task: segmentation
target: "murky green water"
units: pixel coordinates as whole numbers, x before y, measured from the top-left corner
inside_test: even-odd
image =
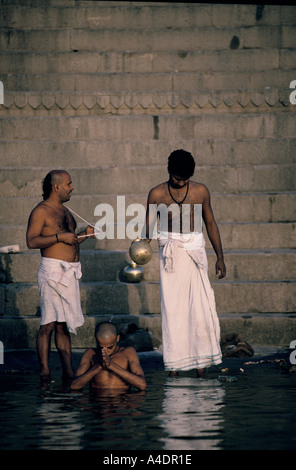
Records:
[[[168,450],[288,450],[296,449],[296,411],[295,407],[296,383],[296,374],[284,372],[276,363],[242,365],[242,359],[233,360],[209,371],[205,380],[195,378],[193,373],[182,374],[179,378],[169,378],[160,365],[153,367],[148,362],[143,365],[148,383],[147,391],[118,394],[111,396],[90,394],[87,387],[81,392],[69,392],[61,383],[59,370],[53,374],[54,381],[44,388],[40,384],[38,372],[33,370],[0,375],[0,449],[13,450]],[[221,382],[218,377],[226,374],[220,371],[224,366],[229,366],[228,376],[235,376],[236,382]]]

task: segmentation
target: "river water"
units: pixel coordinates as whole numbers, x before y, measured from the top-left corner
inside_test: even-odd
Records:
[[[149,450],[169,451],[194,450],[296,450],[296,411],[295,407],[296,383],[296,374],[286,372],[277,361],[261,362],[256,358],[224,360],[222,365],[209,369],[205,380],[196,378],[194,372],[184,373],[177,378],[169,378],[162,365],[161,357],[142,354],[141,359],[148,384],[146,392],[132,391],[128,393],[91,394],[87,387],[80,392],[71,392],[62,384],[59,370],[53,371],[53,381],[46,386],[40,385],[39,374],[35,369],[13,370],[0,374],[0,449],[7,450]]]

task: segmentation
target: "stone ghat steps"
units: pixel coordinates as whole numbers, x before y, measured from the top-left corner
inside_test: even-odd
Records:
[[[296,226],[295,222],[288,222],[284,223],[218,223],[224,250],[255,250],[278,249],[282,248],[287,249],[295,248],[295,238]],[[133,236],[129,239],[109,239],[105,238],[101,240],[94,239],[83,242],[84,249],[95,249],[113,251],[124,251],[128,250],[132,239],[138,236],[137,229],[131,229],[131,232],[124,233]],[[26,225],[0,225],[1,237],[1,246],[5,246],[19,244],[21,251],[26,250],[26,243],[25,239],[26,229]],[[206,235],[207,246],[210,246]],[[117,236],[116,231],[113,232]]]
[[[244,250],[224,250],[225,262],[227,266],[227,281],[236,282],[251,282],[296,281],[296,249]],[[122,270],[131,260],[127,251],[81,250],[80,258],[83,273],[82,282],[113,282],[122,280]],[[41,258],[38,250],[32,250],[19,253],[0,254],[0,282],[4,284],[19,283],[36,283],[38,270]],[[148,282],[159,282],[158,251],[157,242],[152,240],[153,254],[152,260],[144,266],[144,280]],[[207,250],[209,277],[212,282],[216,281],[215,268],[216,257],[212,249]]]
[[[229,314],[234,312],[242,314],[253,312],[262,313],[295,313],[295,293],[296,281],[235,281],[220,280],[211,282],[215,295],[217,311],[221,314]],[[95,282],[81,282],[80,288],[81,296],[81,305],[84,315],[121,315],[128,314],[139,315],[160,313],[160,289],[159,282],[143,281],[137,284],[113,281],[99,281]],[[6,316],[40,316],[40,300],[38,286],[34,283],[11,283],[1,285],[1,315]]]
[[[240,333],[243,339],[253,346],[271,345],[274,347],[289,347],[291,342],[295,339],[296,316],[292,314],[270,313],[265,314],[252,312],[248,314],[218,314],[219,318],[221,334]],[[85,316],[85,322],[83,326],[79,328],[77,336],[71,335],[72,348],[82,348],[95,347],[94,335],[95,325],[101,321],[109,321],[110,317],[118,325],[119,329],[123,329],[127,325],[133,323],[140,328],[147,329],[160,339],[162,338],[161,319],[160,314],[152,315],[117,315],[113,317],[112,315],[101,315]],[[0,317],[0,324],[1,338],[4,345],[4,352],[10,349],[25,349],[29,348],[35,350],[36,346],[36,339],[41,318],[25,316],[13,317]],[[52,348],[55,348],[54,342],[52,340]]]
[[[258,5],[231,4],[227,5],[211,4],[152,2],[139,2],[135,5],[116,1],[111,2],[99,1],[65,1],[47,0],[46,6],[42,0],[1,0],[1,26],[9,26],[13,28],[40,28],[44,29],[59,28],[112,29],[122,29],[128,24],[131,29],[172,28],[172,26],[186,28],[208,26],[228,26],[267,25],[294,24],[294,8],[290,5],[265,5],[259,19]],[[77,6],[80,12],[77,16]]]
[[[184,141],[196,139],[206,140],[207,139],[217,140],[225,139],[226,135],[231,141],[235,140],[260,139],[295,139],[295,121],[288,112],[269,112],[265,114],[239,113],[221,115],[217,114],[187,115],[189,114],[151,115],[102,115],[80,116],[16,116],[0,117],[0,138],[7,140],[43,140],[59,142],[70,141],[102,141],[140,141],[144,142],[156,140],[162,140]]]
[[[230,193],[266,193],[295,191],[295,164],[271,165],[259,165],[249,166],[202,166],[196,172],[197,181],[204,182],[211,192]],[[71,175],[76,196],[88,195],[97,198],[98,193],[110,196],[116,194],[120,195],[143,194],[147,195],[150,189],[168,178],[167,169],[164,165],[144,167],[140,166],[122,167],[118,166],[111,168],[73,168],[67,169]],[[0,181],[0,192],[8,197],[30,197],[41,194],[40,187],[47,172],[51,170],[52,166],[44,168],[23,168],[19,167],[1,168]]]
[[[47,74],[51,75],[58,74],[90,74],[101,74],[140,73],[203,72],[209,79],[209,72],[242,72],[269,71],[272,75],[272,71],[278,69],[285,70],[295,68],[292,61],[293,53],[291,49],[268,48],[262,49],[195,50],[151,51],[146,52],[121,50],[117,51],[112,50],[95,52],[85,51],[56,52],[36,51],[10,51],[6,49],[0,51],[1,71],[2,77],[6,74],[22,74],[30,75]],[[8,89],[16,89],[11,86],[7,80]]]
[[[277,89],[286,88],[288,97],[290,95],[289,86],[291,79],[296,73],[296,68],[284,70],[280,69],[275,70],[243,71],[210,71],[206,72],[193,70],[189,71],[169,71],[169,69],[159,72],[150,71],[144,72],[133,71],[113,72],[105,73],[101,72],[91,73],[87,72],[59,73],[10,73],[5,74],[1,71],[0,78],[7,92],[15,91],[30,92],[60,92],[64,91],[70,92],[90,92],[104,90],[105,93],[112,92],[119,93],[124,91],[134,93],[146,92],[155,90],[159,93],[164,93],[178,89],[193,93],[199,90],[211,92],[216,89],[230,91],[242,89],[247,90],[264,90],[267,83],[269,87]]]
[[[207,26],[177,27],[159,28],[158,27],[130,29],[125,23],[122,28],[112,28],[108,29],[100,28],[81,28],[77,27],[65,28],[43,29],[42,27],[34,29],[12,28],[9,24],[5,24],[0,30],[0,46],[1,50],[40,52],[60,52],[89,51],[93,52],[114,51],[142,52],[169,51],[225,50],[241,48],[245,49],[252,48],[292,48],[296,45],[294,40],[295,32],[295,24],[264,25],[252,24],[236,26],[227,25],[215,27],[211,25]]]
[[[39,140],[33,135],[31,139],[26,140],[18,138],[11,140],[4,137],[0,142],[1,164],[2,168],[9,167],[24,168],[37,167],[45,168],[50,162],[51,168],[57,168],[62,166],[70,171],[76,167],[80,168],[83,161],[83,168],[100,168],[114,167],[120,163],[121,167],[141,166],[145,167],[157,165],[166,165],[169,154],[176,149],[184,148],[192,153],[196,160],[196,168],[195,177],[199,180],[199,173],[203,166],[219,167],[223,166],[228,167],[255,165],[279,165],[292,164],[296,162],[295,148],[296,144],[296,138],[290,137],[285,138],[279,135],[267,137],[245,139],[241,137],[234,138],[223,136],[214,138],[210,135],[197,139],[192,138],[178,139],[173,136],[168,140],[163,138],[145,140],[141,139],[125,140],[103,140],[96,139],[88,140],[68,140],[65,134],[63,140],[54,138],[50,140],[45,137]],[[156,131],[159,124],[159,117],[154,119]]]
[[[211,201],[217,223],[267,223],[296,222],[296,192],[285,192],[237,193],[211,193]],[[94,215],[95,208],[101,204],[107,204],[111,206],[114,211],[114,223],[117,225],[120,221],[118,218],[118,208],[120,208],[123,200],[126,223],[134,218],[137,214],[130,216],[126,215],[128,207],[134,204],[138,204],[142,206],[146,209],[147,199],[147,194],[125,194],[111,195],[107,194],[85,195],[79,195],[75,196],[73,192],[70,201],[64,204],[81,216],[91,224],[94,224],[102,218]],[[26,225],[30,214],[33,208],[43,199],[40,191],[39,195],[22,197],[14,196],[0,197],[0,225]],[[79,217],[74,214],[79,229],[83,227],[83,222]]]

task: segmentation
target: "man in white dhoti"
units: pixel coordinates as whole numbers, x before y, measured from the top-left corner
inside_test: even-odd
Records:
[[[81,276],[81,267],[79,259],[79,244],[89,236],[94,237],[94,229],[88,226],[79,236],[75,234],[76,222],[69,210],[62,204],[70,199],[70,195],[73,190],[72,182],[69,173],[63,170],[53,170],[46,175],[43,182],[43,200],[32,211],[29,218],[26,237],[28,249],[40,249],[42,258],[38,273],[38,282],[41,300],[41,318],[40,327],[37,338],[37,352],[41,368],[40,375],[43,380],[50,379],[49,360],[50,343],[52,334],[55,331],[55,343],[60,356],[64,377],[69,378],[74,376],[71,360],[71,342],[70,333],[76,334],[76,328],[82,325],[84,321],[80,300],[79,280]]]
[[[205,368],[222,362],[220,343],[220,326],[216,310],[214,293],[209,281],[207,270],[207,260],[204,237],[202,231],[202,219],[205,224],[209,238],[217,256],[216,273],[220,279],[226,276],[226,270],[220,236],[211,205],[209,192],[205,185],[191,181],[190,177],[194,174],[195,164],[192,154],[183,150],[176,150],[169,155],[168,164],[169,180],[151,189],[147,201],[146,230],[146,240],[151,241],[157,215],[160,219],[159,250],[161,300],[163,356],[165,368],[170,371],[170,375],[178,375],[178,371],[196,369],[198,377],[204,377]]]

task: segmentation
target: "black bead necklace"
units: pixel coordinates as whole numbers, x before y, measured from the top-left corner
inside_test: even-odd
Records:
[[[189,186],[189,181],[187,184],[187,188],[185,196],[182,200],[183,201],[179,201],[175,200],[175,199],[172,194],[170,189],[170,185],[168,181],[168,187],[169,193],[174,202],[178,204],[180,208],[181,205],[185,200],[188,194]]]

